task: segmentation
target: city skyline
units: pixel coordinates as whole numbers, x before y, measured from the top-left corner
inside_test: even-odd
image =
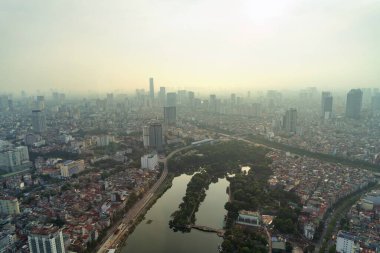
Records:
[[[232,5],[226,1],[209,0],[184,2],[162,1],[117,1],[112,5],[99,1],[92,1],[90,5],[80,2],[57,1],[49,3],[42,1],[23,2],[2,1],[0,30],[3,35],[0,44],[0,84],[3,93],[42,90],[54,90],[80,92],[103,92],[117,90],[132,92],[139,87],[148,90],[147,79],[153,76],[157,81],[156,87],[164,86],[170,89],[179,89],[213,91],[270,89],[296,89],[313,86],[323,89],[349,89],[359,87],[378,87],[380,76],[376,68],[379,62],[379,51],[377,47],[380,38],[377,26],[379,22],[380,5],[378,1],[299,1],[291,0],[280,2],[237,1]]]
[[[380,253],[380,91],[380,0],[266,0],[193,0],[181,1],[165,0],[93,1],[0,0],[0,252],[35,253],[47,252],[58,253],[172,253],[244,253],[302,253]]]

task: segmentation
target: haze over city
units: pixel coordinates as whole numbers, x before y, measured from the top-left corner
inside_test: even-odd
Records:
[[[25,90],[99,92],[120,90],[129,92],[145,87],[147,78],[153,75],[159,84],[171,88],[224,91],[234,89],[239,90],[299,88],[309,86],[321,88],[338,88],[375,87],[379,85],[380,44],[380,2],[375,0],[358,1],[354,0],[302,1],[293,0],[277,1],[239,1],[213,0],[199,1],[143,0],[123,1],[119,0],[110,2],[95,0],[90,4],[86,1],[25,1],[3,0],[0,4],[0,87],[8,92]]]
[[[380,0],[235,0],[113,0],[71,0],[0,0],[0,253],[380,253]]]

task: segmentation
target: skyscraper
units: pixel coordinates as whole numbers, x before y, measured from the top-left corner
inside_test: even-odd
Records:
[[[9,111],[13,111],[14,107],[13,106],[13,100],[12,99],[8,99],[8,107]]]
[[[113,108],[114,106],[114,94],[112,93],[107,93],[106,102],[106,109],[109,110]]]
[[[149,126],[143,126],[143,144],[145,148],[148,148],[149,146]]]
[[[231,95],[230,101],[231,99],[231,105],[233,108],[236,104],[236,95],[237,94],[233,93]]]
[[[37,96],[36,100],[36,104],[35,109],[43,111],[45,108],[45,101],[44,96]]]
[[[62,232],[58,227],[50,226],[45,227],[37,228],[32,230],[31,234],[28,237],[29,249],[31,253],[65,253],[64,242]]]
[[[161,106],[165,106],[166,96],[166,88],[164,87],[160,87],[159,96],[159,102]]]
[[[46,120],[44,112],[40,110],[33,110],[32,113],[32,121],[33,131],[36,133],[42,133],[46,131]]]
[[[0,111],[4,111],[8,110],[8,97],[5,95],[0,95]]]
[[[164,108],[164,121],[165,125],[175,125],[176,121],[176,112],[177,98],[177,94],[172,92],[168,93],[167,92],[166,105]]]
[[[185,90],[179,90],[178,93],[177,105],[181,105],[182,106],[186,105],[187,101],[187,91]]]
[[[168,126],[169,125],[175,125],[176,123],[176,107],[172,106],[168,107],[164,107],[164,124]]]
[[[323,119],[327,119],[331,118],[332,110],[333,101],[333,97],[332,97],[330,92],[322,92],[321,107],[322,108],[321,112],[321,116]]]
[[[163,149],[163,137],[162,124],[158,122],[153,122],[149,124],[149,147],[159,150],[159,151]]]
[[[168,94],[167,92],[166,101],[166,106],[171,107],[169,106],[174,106],[174,108],[177,104],[177,94],[173,92],[169,92]]]
[[[189,91],[188,94],[188,103],[191,109],[192,108],[194,107],[194,102],[195,96],[193,91]]]
[[[150,99],[152,103],[154,100],[154,82],[153,78],[150,78],[149,81],[150,87],[150,91],[149,89],[150,93]]]
[[[216,113],[217,105],[216,96],[215,94],[211,94],[210,96],[209,103],[209,112]]]
[[[376,93],[372,98],[371,106],[372,108],[372,113],[375,117],[376,116],[380,114],[380,93]]]
[[[352,89],[348,92],[347,96],[346,109],[346,117],[350,118],[357,119],[361,116],[360,115],[362,104],[362,98],[363,94],[361,90],[359,89]]]
[[[297,121],[297,110],[293,108],[291,108],[287,110],[283,119],[283,127],[286,132],[292,133],[296,133]]]

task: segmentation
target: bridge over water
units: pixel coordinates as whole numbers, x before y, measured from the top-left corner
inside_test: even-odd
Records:
[[[225,230],[223,229],[218,229],[206,226],[199,225],[193,224],[192,223],[191,228],[192,228],[202,231],[206,232],[210,232],[217,233],[218,236],[223,237],[225,232]]]

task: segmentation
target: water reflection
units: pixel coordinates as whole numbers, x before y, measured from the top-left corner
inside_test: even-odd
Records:
[[[149,253],[153,252],[158,253],[176,252],[187,253],[199,252],[200,253],[214,253],[218,252],[218,245],[222,244],[222,239],[213,233],[202,232],[194,229],[189,233],[175,232],[169,228],[169,222],[171,213],[178,209],[178,205],[182,202],[182,198],[185,194],[187,184],[192,177],[183,173],[182,175],[174,179],[172,187],[155,203],[145,216],[146,221],[141,222],[127,240],[125,245],[121,250],[122,253]],[[196,224],[218,228],[222,228],[224,216],[226,213],[224,206],[228,200],[228,196],[226,193],[226,189],[229,183],[225,178],[219,179],[217,183],[212,183],[206,193],[207,195],[203,203],[201,203],[199,210],[196,214]]]

